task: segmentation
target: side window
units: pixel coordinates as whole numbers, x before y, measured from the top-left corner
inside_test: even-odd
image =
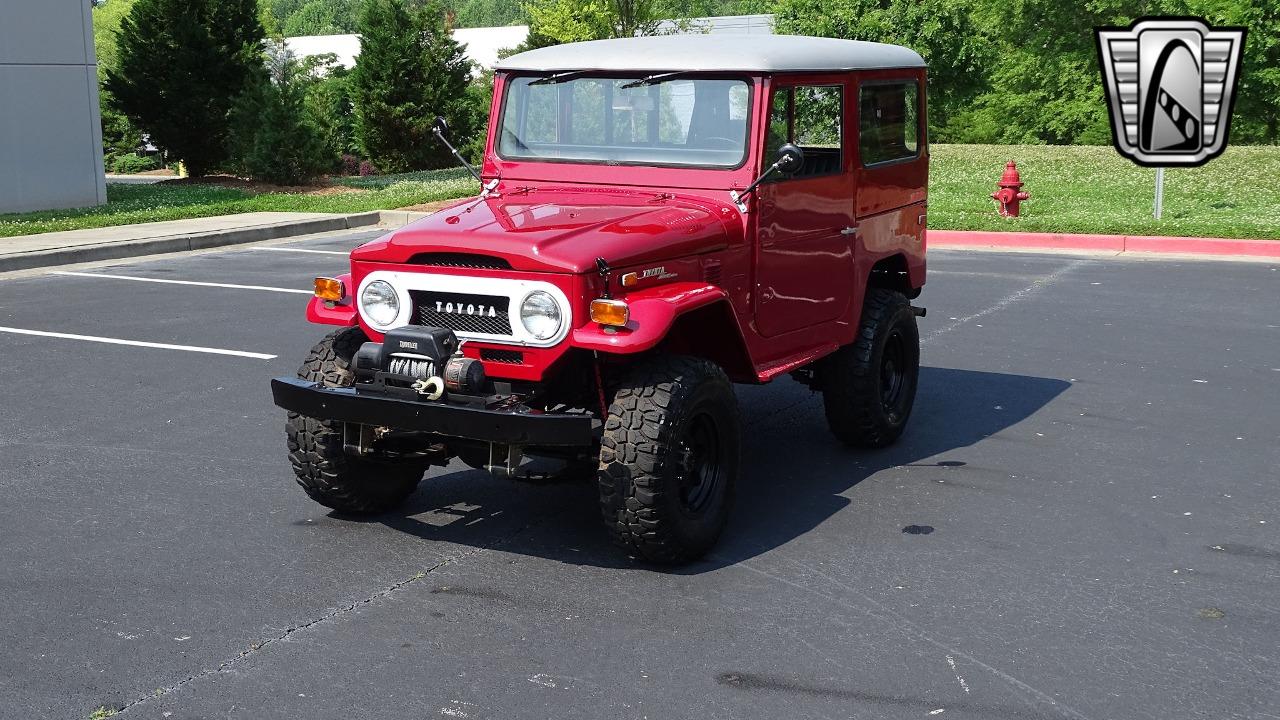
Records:
[[[842,86],[817,85],[774,88],[772,95],[768,135],[767,157],[772,158],[784,143],[791,142],[805,151],[805,164],[792,178],[837,174],[842,170],[843,122],[843,90]]]
[[[859,111],[859,146],[863,166],[917,157],[919,151],[918,84],[914,81],[896,83],[863,85],[860,90]]]

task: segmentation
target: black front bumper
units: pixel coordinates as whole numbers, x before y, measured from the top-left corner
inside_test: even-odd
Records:
[[[296,378],[274,378],[271,382],[274,404],[285,409],[313,418],[388,427],[399,430],[430,432],[442,436],[515,445],[542,446],[591,446],[596,440],[595,422],[590,415],[522,412],[486,409],[443,402],[425,402],[358,393],[353,388],[336,388]]]

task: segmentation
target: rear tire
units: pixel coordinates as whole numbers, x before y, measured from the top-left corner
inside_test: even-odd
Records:
[[[919,336],[914,313],[907,298],[900,292],[874,287],[867,294],[857,337],[852,344],[844,346],[823,361],[820,372],[825,412],[831,432],[845,444],[856,447],[877,448],[892,444],[904,431],[912,409],[918,381],[920,353]]]
[[[289,412],[286,427],[290,460],[298,483],[311,498],[322,505],[345,513],[362,514],[378,513],[396,507],[415,490],[427,466],[423,461],[414,459],[385,459],[350,456],[344,449],[343,423],[312,418]],[[356,351],[368,339],[359,327],[350,327],[331,333],[313,347],[297,374],[303,379],[333,387],[349,387],[355,382],[351,362]]]
[[[651,562],[676,564],[693,560],[708,552],[720,536],[728,517],[739,464],[740,428],[737,404],[730,381],[719,367],[702,359],[677,356],[656,356],[630,369],[614,393],[603,433],[599,473],[600,501],[604,519],[615,541],[634,555]]]

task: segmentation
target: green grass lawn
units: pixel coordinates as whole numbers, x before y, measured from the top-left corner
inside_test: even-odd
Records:
[[[985,230],[1280,239],[1280,147],[1229,147],[1223,155],[1200,168],[1166,169],[1163,216],[1159,222],[1152,218],[1155,169],[1137,167],[1109,146],[1039,146],[933,145],[930,172],[929,227],[938,229]],[[1032,199],[1022,205],[1022,217],[1015,219],[999,218],[991,196],[1008,160],[1015,160]]]
[[[1163,220],[1155,221],[1151,216],[1155,170],[1135,166],[1110,147],[1045,146],[934,145],[930,175],[930,227],[942,229],[1197,236],[1280,239],[1280,147],[1235,147],[1200,169],[1167,169]],[[349,213],[404,207],[477,193],[476,183],[460,168],[397,175],[339,179],[335,182],[362,191],[327,195],[305,195],[281,193],[254,194],[245,190],[201,185],[108,185],[108,204],[100,207],[0,216],[0,237],[105,226],[258,211]],[[1016,160],[1032,199],[1024,205],[1021,219],[998,218],[991,195],[1008,159]]]
[[[380,209],[391,209],[465,196],[477,192],[476,183],[464,169],[448,169],[407,175],[349,179],[350,183],[365,191],[325,195],[278,193],[255,194],[246,190],[209,185],[108,185],[108,203],[102,206],[79,209],[0,215],[0,237],[250,212],[275,211],[286,212],[354,213]]]

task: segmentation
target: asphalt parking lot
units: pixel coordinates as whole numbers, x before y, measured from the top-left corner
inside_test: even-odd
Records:
[[[510,484],[458,465],[434,470],[402,511],[361,522],[333,517],[296,488],[284,453],[283,413],[270,403],[268,378],[291,373],[324,331],[302,317],[311,277],[338,270],[366,232],[73,270],[91,275],[33,274],[0,280],[3,410],[0,416],[0,718],[79,718],[104,705],[127,718],[1089,718],[1277,718],[1280,707],[1280,265],[933,251],[921,322],[924,370],[911,426],[899,445],[879,453],[846,451],[827,435],[819,398],[790,379],[738,392],[746,424],[744,475],[728,532],[712,558],[670,573],[629,562],[607,544],[590,486]],[[112,344],[84,337],[175,346]]]

